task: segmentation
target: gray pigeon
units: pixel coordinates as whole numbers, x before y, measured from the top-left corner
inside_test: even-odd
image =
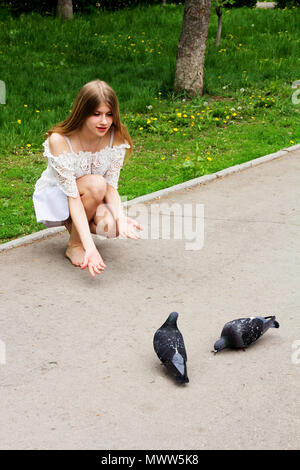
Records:
[[[172,312],[164,323],[156,332],[154,336],[153,343],[154,349],[159,358],[171,374],[175,377],[176,381],[182,384],[190,382],[187,376],[187,370],[186,366],[187,356],[182,335],[177,326],[178,312]]]
[[[256,316],[254,317],[237,319],[230,322],[226,323],[222,330],[220,339],[214,344],[214,352],[216,353],[223,349],[227,348],[244,349],[254,342],[270,328],[279,328],[279,323],[275,320],[275,316],[264,317]]]

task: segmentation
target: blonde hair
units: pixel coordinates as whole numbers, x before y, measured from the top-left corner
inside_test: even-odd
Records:
[[[132,152],[132,140],[126,127],[121,122],[118,100],[115,92],[106,82],[96,79],[85,84],[80,90],[76,98],[71,112],[67,119],[55,125],[45,133],[48,138],[54,132],[61,134],[69,134],[81,128],[85,120],[94,113],[97,108],[102,104],[107,104],[110,108],[113,115],[113,123],[115,130],[121,134],[124,140],[125,140],[129,143],[130,147],[127,152],[126,162]]]

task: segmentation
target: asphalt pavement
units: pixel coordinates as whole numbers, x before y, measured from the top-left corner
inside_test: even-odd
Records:
[[[300,218],[300,149],[266,162],[203,184],[169,193],[157,199],[128,207],[128,213],[146,227],[139,240],[94,238],[107,267],[102,274],[93,279],[88,272],[75,267],[63,256],[68,236],[65,231],[0,253],[0,293],[1,305],[0,328],[0,388],[1,410],[0,449],[299,449],[300,429],[299,383],[300,375],[300,302],[299,285],[300,271],[299,240]],[[153,335],[173,310],[179,313],[178,326],[184,337],[187,351],[189,384],[180,387],[169,377],[153,350]],[[275,314],[281,328],[271,330],[245,351],[224,351],[216,355],[211,352],[224,324],[234,318]]]

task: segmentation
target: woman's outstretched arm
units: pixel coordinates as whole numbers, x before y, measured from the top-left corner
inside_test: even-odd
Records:
[[[120,197],[118,191],[113,187],[109,184],[107,184],[107,188],[104,200],[108,206],[116,222],[118,229],[119,235],[128,238],[139,239],[139,236],[135,229],[143,230],[143,227],[135,221],[129,217],[125,216],[123,210]]]

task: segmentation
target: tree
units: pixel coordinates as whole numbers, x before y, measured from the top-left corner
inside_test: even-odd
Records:
[[[234,5],[235,1],[236,0],[213,0],[214,2],[215,9],[218,17],[218,24],[216,42],[216,46],[219,46],[221,37],[222,25],[222,7],[232,5],[230,6]]]
[[[204,75],[204,65],[206,45],[210,15],[211,5],[211,0],[186,0],[184,10],[181,34],[179,39],[177,57],[175,80],[175,90],[184,90],[193,95],[198,94],[202,95],[203,91]]]
[[[58,0],[57,2],[57,6],[56,15],[64,19],[72,19],[73,17],[73,7],[72,0]]]

